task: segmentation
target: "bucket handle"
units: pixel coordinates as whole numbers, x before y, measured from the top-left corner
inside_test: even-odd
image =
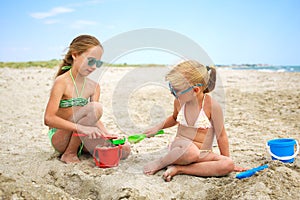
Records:
[[[269,154],[273,157],[279,160],[289,160],[295,158],[299,152],[299,145],[297,141],[298,140],[295,140],[297,148],[295,153],[293,155],[289,156],[283,156],[281,157],[276,155],[271,152],[270,147],[268,144],[269,143],[266,143],[267,149]]]
[[[99,156],[97,150],[97,148],[94,148],[93,156],[95,160],[96,160],[99,162]],[[97,159],[97,155],[98,155],[98,159]]]

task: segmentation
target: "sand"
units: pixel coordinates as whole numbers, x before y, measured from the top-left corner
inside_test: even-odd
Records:
[[[294,163],[288,164],[272,160],[265,147],[268,140],[276,138],[294,138],[300,142],[300,73],[245,71],[218,69],[218,88],[214,97],[219,98],[224,108],[225,124],[229,137],[231,157],[237,165],[245,167],[256,167],[263,164],[269,164],[270,168],[256,174],[250,178],[240,180],[235,178],[236,173],[232,173],[227,176],[218,178],[212,177],[207,178],[182,175],[175,176],[171,182],[167,183],[162,178],[163,170],[152,176],[147,176],[142,173],[142,168],[147,162],[158,158],[167,151],[167,146],[175,134],[176,128],[166,129],[164,134],[131,145],[132,152],[128,159],[120,161],[119,167],[105,169],[96,167],[91,155],[84,155],[80,157],[81,163],[67,165],[61,162],[51,146],[47,134],[47,128],[43,123],[43,116],[56,69],[29,68],[25,69],[18,69],[0,68],[0,83],[1,89],[0,102],[1,106],[0,131],[1,149],[0,160],[0,199],[287,199],[300,199],[300,156],[297,156]],[[146,84],[137,83],[131,76],[132,84],[140,86],[132,90],[129,84],[122,83],[135,68],[110,68],[106,70],[100,81],[102,89],[101,102],[104,107],[104,114],[102,120],[110,131],[125,136],[140,132],[171,113],[173,98],[166,87],[156,83]],[[147,78],[152,74],[146,73]]]

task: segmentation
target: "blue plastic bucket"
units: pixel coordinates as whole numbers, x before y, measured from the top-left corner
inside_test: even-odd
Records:
[[[281,139],[276,139],[270,140],[267,142],[267,146],[269,154],[272,156],[272,160],[279,160],[285,163],[290,163],[294,162],[294,158],[295,158],[299,151],[299,146],[297,141],[293,139],[287,138],[279,138]],[[295,145],[297,146],[297,150],[295,152]]]

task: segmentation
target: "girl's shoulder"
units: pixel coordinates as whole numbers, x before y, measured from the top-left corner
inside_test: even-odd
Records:
[[[205,103],[207,101],[209,103],[218,103],[218,100],[215,99],[211,94],[212,93],[205,93]]]
[[[64,74],[57,76],[54,81],[54,85],[64,85],[68,84],[69,80],[69,77],[65,76],[65,74]]]
[[[203,94],[205,95],[204,104],[207,105],[205,104],[209,105],[214,101],[213,97],[209,94],[207,93]]]
[[[214,109],[222,109],[222,108],[219,102],[209,94],[206,94],[205,100],[204,104],[205,102],[205,107],[208,107],[209,110]]]

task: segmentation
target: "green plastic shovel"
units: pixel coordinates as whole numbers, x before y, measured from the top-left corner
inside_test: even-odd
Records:
[[[125,143],[126,139],[125,136],[124,138],[116,139],[110,139],[110,141],[112,144],[117,146],[118,145],[123,145]]]
[[[141,141],[142,140],[147,137],[146,134],[135,134],[137,135],[132,135],[128,137],[128,141],[131,143],[137,143]],[[164,134],[164,130],[160,130],[154,135]]]

